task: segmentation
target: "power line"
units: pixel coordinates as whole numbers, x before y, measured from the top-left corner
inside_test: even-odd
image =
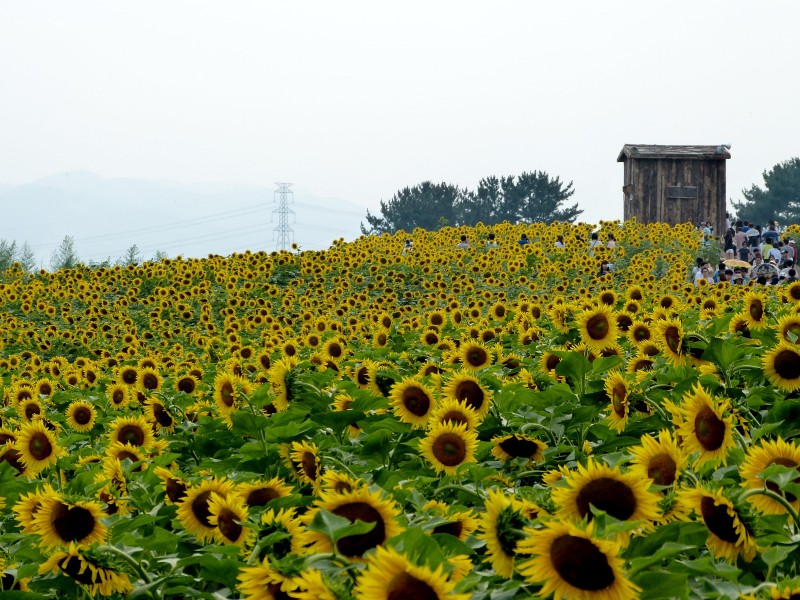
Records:
[[[289,202],[293,201],[293,192],[289,189],[292,184],[283,182],[275,182],[280,187],[274,192],[276,202],[278,202],[278,208],[273,210],[273,214],[278,214],[278,225],[274,230],[276,233],[276,248],[279,250],[287,250],[292,241],[289,237],[293,237],[293,231],[289,224],[289,214],[293,215],[294,211],[288,207]]]

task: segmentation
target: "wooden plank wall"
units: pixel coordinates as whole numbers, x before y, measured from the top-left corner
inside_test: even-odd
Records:
[[[624,194],[624,219],[635,216],[641,223],[664,222],[674,225],[679,223],[690,222],[696,225],[702,221],[714,223],[714,235],[724,235],[726,207],[726,160],[671,159],[654,159],[640,160],[628,158],[624,162],[624,185],[630,185],[633,194]],[[697,198],[671,199],[667,197],[667,188],[675,186],[696,186]]]

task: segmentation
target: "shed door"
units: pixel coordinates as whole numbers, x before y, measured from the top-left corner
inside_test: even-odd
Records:
[[[666,197],[669,211],[675,223],[691,222],[696,224],[698,220],[698,202],[699,198],[697,186],[689,186],[676,185],[672,186],[668,186]]]

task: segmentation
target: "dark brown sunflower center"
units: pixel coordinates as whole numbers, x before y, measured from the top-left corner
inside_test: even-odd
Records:
[[[152,390],[158,388],[158,378],[155,374],[151,373],[145,373],[142,378],[142,385],[145,389]]]
[[[95,583],[99,583],[102,579],[101,574],[94,571],[86,566],[83,560],[76,556],[67,556],[60,565],[60,569],[67,575],[79,583],[85,585],[89,586]]]
[[[646,341],[646,340],[650,339],[650,332],[649,328],[642,326],[636,326],[633,331],[633,335],[634,339],[638,342]]]
[[[177,387],[179,391],[188,394],[192,394],[196,387],[194,379],[188,377],[184,377],[178,381]]]
[[[719,449],[724,443],[726,429],[725,422],[720,419],[712,409],[706,406],[699,411],[695,419],[695,430],[696,436],[703,449],[707,451],[713,451]]]
[[[266,586],[266,590],[269,595],[268,597],[274,598],[274,600],[290,600],[291,598],[287,593],[281,590],[281,584],[275,583],[268,583]]]
[[[546,356],[545,364],[547,371],[553,371],[561,361],[561,358],[555,355],[550,354]]]
[[[248,493],[245,503],[249,506],[263,506],[272,500],[279,497],[279,493],[275,489],[263,487],[265,488],[258,488],[253,490]]]
[[[466,357],[467,363],[473,366],[481,366],[485,365],[488,361],[488,355],[486,351],[482,348],[477,347],[473,347],[466,353]]]
[[[135,369],[125,369],[122,373],[121,377],[124,383],[131,385],[135,383],[137,378],[137,373]]]
[[[71,507],[59,501],[54,508],[51,516],[53,527],[62,541],[67,542],[79,542],[83,540],[94,532],[97,522],[93,515],[88,509],[78,506]]]
[[[368,385],[369,382],[368,371],[367,367],[361,366],[358,370],[356,374],[356,379],[359,385],[364,386]]]
[[[623,383],[616,383],[612,388],[612,403],[615,413],[621,418],[625,417],[626,413],[627,401],[626,403],[627,389]]]
[[[665,453],[660,453],[650,459],[648,466],[648,477],[657,485],[669,486],[675,481],[677,472],[677,465],[671,456]]]
[[[515,458],[521,457],[532,458],[540,451],[540,447],[537,442],[517,435],[512,435],[511,437],[499,443],[500,448],[509,455]]]
[[[88,408],[84,406],[79,406],[73,413],[73,418],[76,423],[80,425],[87,425],[91,421],[92,415],[92,411]]]
[[[211,528],[213,527],[209,520],[211,514],[209,510],[209,498],[211,494],[210,489],[197,495],[192,502],[191,507],[192,512],[195,517],[201,524],[207,528]]]
[[[48,459],[53,454],[53,448],[48,436],[41,432],[34,432],[29,441],[28,450],[31,455],[35,460],[40,461]]]
[[[168,428],[172,426],[174,422],[173,418],[163,405],[159,403],[155,403],[153,406],[153,413],[156,420],[162,427]]]
[[[310,452],[304,452],[302,457],[301,464],[304,474],[312,481],[316,481],[318,471],[317,460],[316,456]]]
[[[552,565],[560,577],[569,584],[578,589],[588,591],[598,591],[606,589],[613,585],[615,581],[615,576],[606,556],[595,544],[585,538],[568,535],[564,535],[553,541],[550,550],[550,557]]]
[[[238,541],[241,536],[243,529],[242,525],[238,521],[238,517],[234,512],[224,508],[217,516],[217,526],[221,534],[228,540],[234,542]]]
[[[345,481],[337,481],[333,486],[333,490],[338,493],[345,493],[350,492],[354,489],[351,484]]]
[[[18,473],[22,473],[25,469],[24,465],[21,461],[21,455],[16,449],[12,448],[8,448],[0,457],[0,462],[6,462],[15,469]]]
[[[338,358],[342,356],[343,352],[343,348],[337,343],[333,343],[329,345],[327,350],[329,355],[334,358]]]
[[[464,413],[458,410],[450,410],[441,417],[441,422],[451,422],[457,425],[462,424],[469,425],[469,422],[467,418]]]
[[[600,302],[606,305],[613,305],[615,302],[616,298],[615,298],[614,294],[608,293],[604,293],[600,295]]]
[[[735,545],[739,540],[739,536],[735,528],[735,518],[728,513],[729,507],[725,504],[717,505],[713,497],[704,496],[701,501],[701,513],[704,521],[710,532],[724,541]]]
[[[118,439],[120,442],[129,444],[136,447],[143,445],[145,438],[145,434],[140,426],[133,424],[127,424],[120,428],[118,435]]]
[[[452,522],[439,525],[433,528],[432,533],[437,534],[448,534],[458,538],[461,534],[463,530],[463,523],[458,520]]]
[[[112,394],[112,403],[116,405],[122,404],[125,400],[125,394],[123,390],[119,389],[115,389]]]
[[[460,436],[454,433],[445,433],[438,436],[434,442],[432,448],[432,453],[437,460],[446,466],[451,467],[462,464],[466,457],[467,453],[467,449],[466,444]]]
[[[186,495],[187,487],[180,481],[174,478],[167,478],[165,485],[167,496],[171,502],[176,503],[182,500]]]
[[[591,521],[592,515],[589,505],[594,505],[597,509],[602,510],[617,519],[623,521],[629,519],[635,513],[637,506],[637,499],[632,489],[625,483],[609,477],[600,477],[589,482],[581,488],[576,500],[577,507],[582,517],[587,516]]]
[[[24,412],[27,420],[30,421],[33,417],[35,415],[41,414],[41,408],[35,403],[30,403],[25,406]]]
[[[594,315],[587,320],[586,327],[587,332],[590,338],[594,340],[602,340],[607,337],[609,330],[609,323],[607,317],[601,314]]]
[[[480,411],[484,402],[484,393],[479,384],[471,380],[465,380],[458,383],[455,390],[455,398],[460,401],[465,400],[466,404],[475,410]]]
[[[342,505],[331,511],[338,516],[346,518],[353,524],[357,519],[367,523],[375,523],[373,529],[365,533],[342,537],[337,543],[337,550],[347,557],[360,557],[367,551],[385,542],[385,525],[381,514],[372,506],[365,502],[351,502]]]
[[[774,370],[782,379],[791,380],[797,379],[800,375],[800,355],[789,349],[783,349],[775,355],[773,362]]]
[[[39,394],[45,396],[49,396],[52,392],[53,390],[51,385],[47,383],[42,383],[39,387]]]
[[[668,348],[674,353],[678,354],[681,347],[681,338],[679,329],[675,326],[668,326],[664,332],[664,340]]]
[[[427,414],[431,406],[431,402],[429,397],[421,388],[412,386],[405,389],[402,395],[402,403],[407,410],[416,416],[421,417]]]
[[[762,301],[758,299],[753,299],[749,306],[749,313],[751,317],[754,321],[760,321],[764,314]]]
[[[220,397],[224,405],[231,408],[234,404],[234,392],[233,387],[231,383],[226,381],[223,384],[220,389]]]
[[[387,600],[438,600],[440,597],[436,591],[429,585],[423,581],[414,577],[406,572],[401,572],[392,579],[389,584],[386,596]]]

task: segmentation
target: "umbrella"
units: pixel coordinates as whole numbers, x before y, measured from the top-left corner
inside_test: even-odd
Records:
[[[748,269],[752,266],[749,262],[737,259],[728,259],[724,261],[725,266],[746,268]]]

